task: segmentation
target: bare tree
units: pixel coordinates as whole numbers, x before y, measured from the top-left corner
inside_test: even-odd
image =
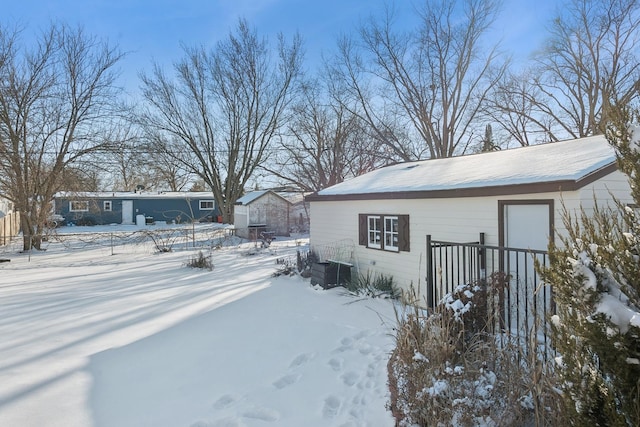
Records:
[[[343,94],[340,98],[348,112],[359,118],[370,129],[369,134],[371,139],[379,148],[381,152],[388,153],[390,159],[399,159],[405,161],[421,158],[425,150],[422,144],[416,142],[406,130],[412,127],[405,115],[390,99],[384,92],[388,88],[379,82],[376,76],[372,73],[369,59],[363,57],[363,53],[353,39],[344,36],[338,42],[338,54],[329,64],[327,74],[331,77],[330,84],[330,92],[336,94]],[[398,42],[399,47],[406,46],[406,42]]]
[[[32,50],[19,44],[19,31],[0,28],[0,187],[20,212],[24,241],[24,249],[40,248],[42,231],[48,216],[53,196],[62,184],[66,168],[107,143],[101,133],[108,127],[115,112],[112,108],[117,91],[115,85],[115,66],[123,56],[118,50],[85,34],[83,30],[52,24],[46,32],[42,33]]]
[[[109,151],[92,153],[93,163],[99,166],[103,176],[110,177],[108,189],[118,191],[133,191],[139,189],[182,191],[191,178],[191,174],[171,156],[166,154],[170,147],[165,140],[149,140],[140,127],[135,125],[134,121],[128,119],[117,126],[109,137],[110,144]]]
[[[487,119],[497,124],[509,140],[515,141],[522,146],[526,146],[538,143],[557,141],[559,136],[555,134],[554,121],[541,110],[540,106],[544,106],[548,98],[533,81],[532,72],[526,71],[519,74],[513,73],[506,73],[501,81],[497,82],[485,102],[483,112]]]
[[[331,98],[328,91],[320,81],[316,80],[302,86],[301,96],[292,108],[292,118],[272,160],[275,167],[264,167],[272,174],[304,191],[316,191],[341,182],[346,178],[356,176],[379,167],[386,158],[366,132],[365,125],[360,118],[350,112],[338,98],[341,94],[335,94]]]
[[[603,133],[612,104],[628,105],[639,100],[640,80],[640,64],[637,52],[640,33],[640,3],[636,0],[572,0],[561,9],[549,26],[550,35],[545,45],[534,58],[535,64],[515,85],[512,81],[501,85],[493,105],[501,116],[501,124],[524,145],[529,144],[527,133],[534,135],[534,141],[555,141],[567,137],[576,138]]]
[[[144,167],[153,183],[154,187],[171,191],[184,191],[187,186],[191,183],[194,175],[183,163],[175,161],[173,153],[175,149],[173,144],[165,140],[143,140],[139,146],[140,150],[144,155]]]
[[[153,177],[146,166],[146,153],[141,145],[139,131],[131,121],[120,121],[107,137],[109,144],[108,149],[92,153],[93,164],[100,165],[103,176],[109,176],[109,190],[116,191],[133,191],[139,186],[146,187],[152,187],[154,183]]]
[[[499,6],[493,1],[471,0],[452,1],[436,0],[425,2],[420,14],[422,23],[417,32],[400,34],[393,31],[393,13],[389,10],[384,21],[378,22],[372,19],[360,32],[361,50],[356,49],[352,41],[343,40],[340,44],[341,65],[339,69],[344,90],[359,101],[361,110],[357,113],[375,129],[381,142],[392,146],[397,155],[407,160],[423,156],[424,149],[430,158],[448,157],[463,153],[478,132],[477,139],[481,138],[481,129],[476,122],[482,105],[491,86],[500,79],[507,65],[499,61],[496,46],[483,53],[482,39],[495,18]],[[398,144],[397,130],[410,129],[411,133],[406,139],[418,140],[420,144],[407,149],[407,144]]]
[[[539,108],[555,120],[558,126],[573,138],[603,133],[602,125],[607,122],[609,106],[613,104],[625,105],[638,98],[640,75],[640,64],[637,54],[640,23],[640,3],[636,0],[573,0],[552,23],[550,39],[537,60],[541,77],[536,82],[549,99]]]
[[[101,169],[96,167],[96,164],[92,161],[88,162],[84,161],[78,161],[71,165],[67,165],[64,169],[60,184],[59,191],[70,192],[81,192],[100,191],[102,183],[102,173]]]
[[[300,72],[301,52],[301,40],[297,36],[290,45],[280,36],[275,61],[265,39],[259,38],[255,30],[250,29],[245,20],[240,20],[236,32],[217,44],[214,50],[208,52],[203,48],[185,48],[185,59],[175,64],[176,79],[171,79],[156,65],[152,75],[142,75],[143,95],[149,104],[142,121],[151,139],[157,141],[172,141],[172,146],[166,152],[200,178],[209,186],[226,222],[233,221],[233,203],[242,195],[247,182],[268,155],[267,148],[282,125],[294,82]]]

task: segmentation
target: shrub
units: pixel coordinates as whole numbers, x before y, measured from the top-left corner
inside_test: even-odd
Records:
[[[283,275],[290,276],[294,275],[296,272],[294,264],[291,260],[284,258],[276,260],[276,263],[280,266],[277,271],[272,274],[273,277],[278,277]]]
[[[191,258],[187,264],[188,267],[206,269],[210,271],[213,270],[213,265],[211,255],[206,255],[200,250],[197,255],[195,255]]]
[[[557,399],[551,385],[541,380],[542,364],[538,363],[535,355],[528,359],[515,344],[501,343],[487,329],[486,293],[482,287],[465,285],[460,287],[442,300],[431,314],[416,305],[406,305],[403,312],[397,312],[396,345],[388,364],[388,374],[391,397],[389,406],[400,426],[427,426],[450,425],[463,426],[502,425],[562,425],[562,421],[552,417],[559,412],[552,408]],[[535,411],[542,406],[541,413]],[[541,398],[544,404],[538,405]]]
[[[296,259],[297,269],[301,276],[307,278],[311,276],[311,269],[313,264],[319,261],[319,257],[316,252],[310,251],[303,253],[298,250],[296,255]]]
[[[319,258],[316,253],[312,251],[304,252],[298,250],[296,254],[296,259],[290,258],[279,258],[275,261],[280,266],[278,270],[272,274],[276,277],[283,275],[291,275],[300,274],[301,277],[307,278],[311,276],[311,270],[313,263],[317,262]]]
[[[181,236],[181,230],[151,230],[145,229],[140,232],[141,238],[140,237],[141,243],[145,242],[147,238],[152,241],[156,249],[160,253],[172,252],[174,245]]]
[[[395,299],[399,297],[400,293],[394,282],[393,277],[368,271],[365,275],[358,274],[348,282],[345,287],[351,292],[359,295],[363,295],[371,297],[387,297]]]
[[[640,223],[634,209],[619,201],[615,207],[600,207],[594,199],[594,211],[581,210],[573,215],[565,210],[563,218],[567,233],[562,239],[562,245],[550,247],[548,268],[542,268],[542,278],[553,286],[558,308],[552,322],[552,340],[558,352],[558,368],[566,411],[574,425],[640,426],[640,274]],[[627,125],[630,118],[624,110],[611,110],[621,116],[607,128],[607,138],[617,151],[619,169],[628,176],[635,205],[640,204],[640,128]]]
[[[77,219],[76,224],[78,226],[95,226],[96,224],[96,220],[90,217],[83,217],[85,218],[81,218]]]

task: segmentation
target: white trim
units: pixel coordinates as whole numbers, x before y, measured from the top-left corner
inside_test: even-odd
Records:
[[[103,201],[103,211],[107,212],[111,212],[113,209],[113,201],[111,200],[107,200]]]
[[[382,248],[382,216],[367,216],[367,247],[371,248],[380,249]],[[372,224],[372,220],[374,221]]]
[[[399,252],[399,221],[398,216],[383,216],[384,234],[384,250],[396,252]],[[390,220],[390,230],[387,226]],[[393,243],[395,239],[395,245]]]
[[[199,210],[203,211],[211,211],[215,209],[215,201],[213,200],[199,200]],[[211,206],[212,207],[203,207],[203,203],[209,204],[210,202]]]
[[[71,200],[73,201],[69,201],[69,212],[88,212],[89,210],[89,201],[75,200]],[[83,204],[87,207],[83,208],[79,208],[74,209],[74,204]]]

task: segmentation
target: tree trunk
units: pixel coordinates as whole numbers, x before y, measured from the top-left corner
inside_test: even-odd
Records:
[[[21,212],[21,226],[23,234],[23,251],[29,251],[32,249],[41,250],[42,242],[42,230],[33,225],[38,222],[30,218],[28,213]]]
[[[227,203],[221,206],[221,211],[223,223],[228,224],[233,224],[234,222],[234,205],[232,204]]]

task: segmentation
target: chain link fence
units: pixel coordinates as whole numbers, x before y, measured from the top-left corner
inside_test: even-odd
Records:
[[[229,244],[237,244],[235,234],[233,228],[223,227],[218,224],[189,224],[184,226],[166,227],[152,227],[124,229],[120,227],[112,231],[86,229],[75,231],[71,228],[59,229],[51,229],[42,235],[42,250],[46,250],[51,245],[61,246],[70,251],[101,248],[113,255],[117,253],[134,253],[149,252],[150,243],[152,243],[152,251],[163,252],[198,249],[212,249]],[[0,247],[0,253],[22,252],[22,235],[14,235],[12,239],[7,239],[7,243]]]

